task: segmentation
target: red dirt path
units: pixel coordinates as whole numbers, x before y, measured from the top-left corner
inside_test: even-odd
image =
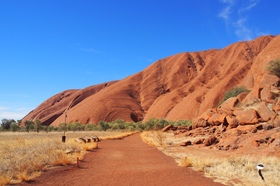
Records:
[[[159,185],[164,186],[169,186],[173,185],[180,186],[220,186],[223,184],[216,183],[212,180],[203,176],[201,173],[188,168],[179,167],[172,158],[165,155],[157,149],[146,144],[141,140],[139,134],[138,134],[119,140],[106,140],[99,143],[99,149],[89,153],[85,157],[80,163],[80,168],[76,168],[75,166],[68,166],[51,169],[44,173],[37,179],[29,183],[20,184],[22,185],[69,185],[73,186],[77,185],[81,185],[85,186],[89,185],[108,186],[112,185],[117,186],[132,186],[136,185],[155,186]]]

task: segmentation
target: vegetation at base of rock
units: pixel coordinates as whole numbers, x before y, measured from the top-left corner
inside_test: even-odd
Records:
[[[276,77],[280,77],[280,58],[277,58],[277,59],[270,61],[265,68],[268,72],[269,70],[269,73],[278,76]]]
[[[20,125],[21,121],[19,120],[16,122],[15,120],[3,119],[1,124],[0,131],[26,132],[35,132],[39,133],[41,130],[42,132],[61,131],[108,131],[106,130],[112,131],[116,130],[137,131],[160,130],[170,124],[174,126],[188,126],[192,124],[192,121],[188,120],[169,121],[162,119],[156,119],[152,118],[145,122],[136,122],[138,123],[131,122],[127,122],[123,120],[119,119],[109,122],[101,121],[97,124],[83,124],[79,122],[75,122],[64,124],[66,123],[62,123],[57,126],[43,126],[39,120],[34,121],[36,122],[26,120],[24,126]]]
[[[219,102],[218,106],[219,106],[228,99],[232,97],[235,97],[244,92],[251,92],[245,87],[236,87],[232,89],[231,89],[225,93],[225,95],[221,101]]]

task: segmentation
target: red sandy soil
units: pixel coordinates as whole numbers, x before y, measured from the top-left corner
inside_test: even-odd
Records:
[[[20,185],[73,185],[96,185],[100,186],[107,185],[119,185],[123,186],[130,185],[143,185],[147,186],[151,185],[172,186],[170,185],[183,186],[189,185],[192,186],[218,186],[223,184],[216,183],[212,180],[203,176],[202,173],[191,170],[193,169],[178,166],[173,159],[165,155],[155,148],[148,145],[143,142],[138,134],[119,140],[110,140],[99,142],[99,149],[93,151],[87,154],[83,160],[79,162],[79,169],[75,166],[68,166],[60,167],[48,170],[45,172],[37,179],[28,183],[24,183]]]

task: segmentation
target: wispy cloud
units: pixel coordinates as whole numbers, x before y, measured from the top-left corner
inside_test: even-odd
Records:
[[[258,30],[256,32],[257,36],[264,36],[269,35],[271,34],[267,32],[263,32]]]
[[[241,13],[245,11],[249,11],[251,9],[256,6],[259,1],[260,0],[249,0],[249,1],[248,5],[239,9],[238,12]]]
[[[232,12],[232,7],[234,3],[234,1],[232,0],[222,0],[222,3],[226,4],[226,7],[220,12],[218,16],[222,18],[226,21],[229,20],[230,16],[230,15]]]
[[[235,35],[241,40],[250,40],[254,38],[254,37],[259,35],[257,33],[253,31],[254,29],[248,26],[248,13],[258,4],[260,0],[247,0],[245,5],[243,6],[238,5],[240,4],[234,4],[234,0],[223,0],[221,1],[224,5],[225,3],[225,8],[220,12],[219,13],[218,17],[222,18],[225,22],[227,27],[229,26],[233,28],[234,30]]]
[[[246,18],[240,18],[236,23],[235,25],[236,29],[235,34],[236,32],[237,37],[241,38],[243,40],[252,40],[252,36],[253,36],[252,32],[246,25]]]
[[[149,58],[144,57],[140,59],[147,61],[148,62],[153,62],[155,61]]]

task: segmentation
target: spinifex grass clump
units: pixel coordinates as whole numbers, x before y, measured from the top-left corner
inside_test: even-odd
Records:
[[[271,61],[267,64],[265,68],[267,69],[265,70],[268,70],[270,74],[277,75],[275,76],[280,77],[280,58],[278,58],[276,59]]]
[[[219,106],[228,99],[232,97],[235,97],[244,92],[251,92],[245,87],[237,87],[233,88],[226,92],[224,97],[223,98],[219,103],[218,106]]]

